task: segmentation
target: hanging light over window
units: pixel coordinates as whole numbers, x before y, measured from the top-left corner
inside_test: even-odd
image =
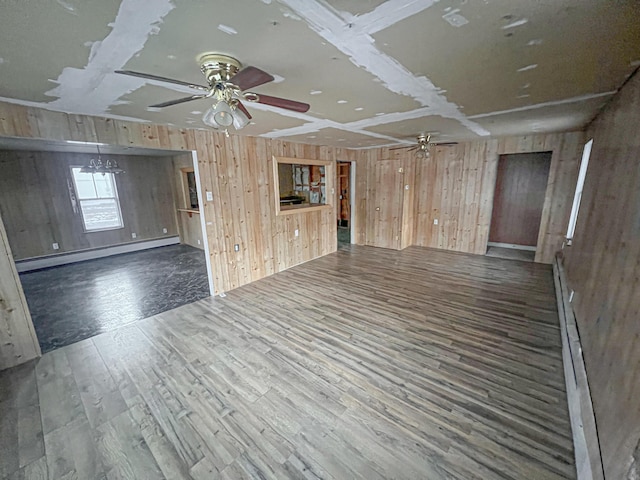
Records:
[[[107,159],[105,163],[102,161],[100,153],[99,145],[96,145],[98,156],[97,160],[95,159],[91,159],[88,165],[83,166],[80,171],[82,173],[100,174],[104,175],[107,173],[118,174],[125,173],[125,171],[119,167],[115,160]]]

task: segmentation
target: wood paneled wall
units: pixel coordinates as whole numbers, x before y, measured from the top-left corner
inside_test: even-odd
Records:
[[[174,157],[172,160],[174,174],[175,196],[175,208],[177,216],[178,228],[181,243],[195,247],[195,248],[204,249],[201,221],[199,213],[180,211],[177,209],[191,209],[188,199],[188,194],[182,169],[187,168],[193,168],[193,160],[191,154],[186,154]]]
[[[0,370],[15,366],[40,356],[40,349],[27,305],[12,257],[11,250],[3,223],[0,217]]]
[[[70,199],[69,186],[72,182],[70,167],[87,164],[94,154],[33,151],[0,151],[0,210],[15,260],[110,246],[173,235],[177,234],[170,157],[122,156],[112,156],[127,173],[115,176],[123,220],[124,228],[113,230],[85,233],[80,212],[74,213]],[[52,248],[52,243],[59,243],[59,251]],[[110,155],[102,155],[105,161]],[[132,239],[132,233],[136,233],[136,239]]]
[[[638,444],[640,437],[640,131],[640,75],[636,74],[597,118],[587,133],[586,140],[593,137],[594,141],[572,247],[564,248],[565,262],[569,286],[575,291],[573,305],[579,329],[597,424],[606,477],[612,479],[637,477],[628,474],[633,466],[640,471],[640,450]]]
[[[175,150],[196,150],[202,191],[213,192],[213,201],[200,206],[205,217],[215,293],[223,292],[336,250],[336,232],[335,209],[277,217],[273,211],[274,198],[271,160],[273,155],[300,158],[332,160],[349,158],[349,152],[336,148],[304,145],[266,139],[234,136],[227,138],[222,134],[209,130],[180,129],[169,126],[137,123],[80,115],[67,114],[0,103],[0,136],[4,136],[100,142],[112,145],[131,146]],[[239,252],[234,251],[234,244],[239,244]],[[299,238],[293,235],[296,229],[300,232]]]
[[[432,147],[430,159],[415,160],[416,169],[415,206],[415,245],[480,254],[485,254],[488,239],[499,156],[505,154],[553,151],[536,253],[536,262],[551,263],[555,254],[561,247],[565,236],[576,183],[584,136],[582,132],[563,133],[497,138],[479,141],[461,143],[457,145]],[[438,219],[438,225],[434,225],[434,219]]]

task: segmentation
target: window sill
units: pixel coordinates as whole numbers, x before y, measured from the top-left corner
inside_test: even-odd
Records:
[[[326,204],[313,204],[309,205],[293,205],[285,206],[281,207],[277,213],[277,215],[283,215],[312,212],[315,211],[331,209],[333,206]]]

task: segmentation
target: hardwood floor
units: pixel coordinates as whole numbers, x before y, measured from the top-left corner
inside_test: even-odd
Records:
[[[205,299],[43,355],[41,361],[0,373],[0,410],[2,421],[0,474],[9,478],[262,479],[551,479],[576,478],[561,361],[561,347],[550,266],[412,247],[402,251],[350,246],[332,254],[229,292],[226,297]]]

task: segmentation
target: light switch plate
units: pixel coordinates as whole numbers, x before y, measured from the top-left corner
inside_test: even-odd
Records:
[[[433,222],[434,225],[438,225],[438,219],[434,219]]]
[[[213,201],[213,193],[210,191],[206,191],[206,200],[209,201]]]

